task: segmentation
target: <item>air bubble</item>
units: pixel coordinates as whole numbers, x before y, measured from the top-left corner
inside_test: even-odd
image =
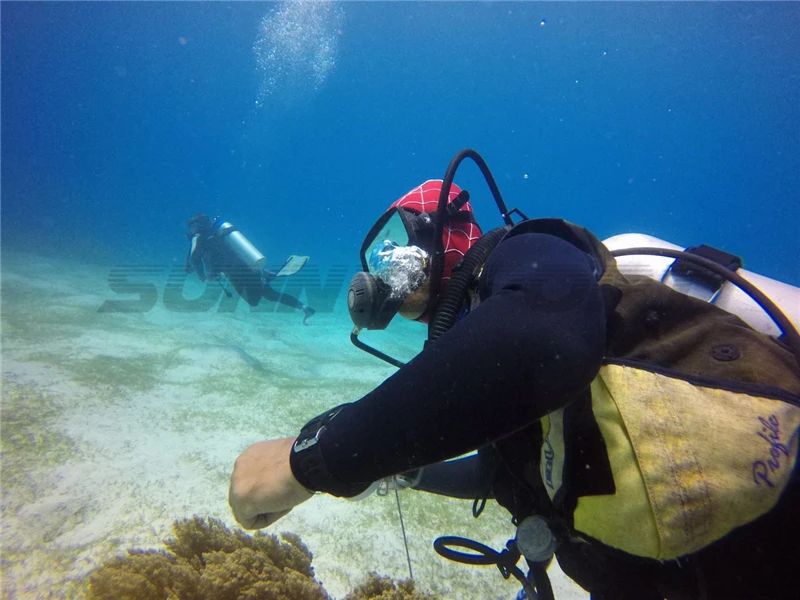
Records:
[[[338,44],[344,19],[343,9],[338,3],[316,0],[298,0],[284,3],[268,12],[261,21],[257,38],[252,47],[259,76],[259,87],[256,105],[279,104],[288,107],[306,99],[319,90],[335,67],[338,54]]]

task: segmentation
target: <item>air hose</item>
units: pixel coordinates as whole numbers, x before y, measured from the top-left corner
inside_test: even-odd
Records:
[[[661,248],[629,248],[614,250],[611,254],[615,257],[638,255],[664,256],[693,263],[714,273],[723,279],[738,287],[754,301],[773,321],[782,333],[782,339],[791,350],[799,367],[800,367],[800,333],[776,304],[753,284],[737,273],[713,261],[701,256],[684,251]]]
[[[429,322],[428,341],[434,341],[454,325],[460,312],[469,287],[473,283],[478,271],[488,258],[489,255],[511,228],[511,226],[503,226],[495,229],[482,236],[468,251],[460,263],[454,270],[446,291],[436,310],[434,318]]]
[[[499,552],[479,542],[465,538],[453,536],[438,537],[434,542],[434,549],[439,555],[447,559],[464,564],[484,566],[496,565],[505,580],[513,576],[519,582],[530,600],[554,600],[552,587],[546,572],[547,567],[552,557],[543,562],[537,563],[528,562],[530,569],[528,577],[515,565],[522,555],[515,541],[511,540],[506,544],[506,548]],[[466,552],[460,551],[453,548],[464,548],[472,552]]]

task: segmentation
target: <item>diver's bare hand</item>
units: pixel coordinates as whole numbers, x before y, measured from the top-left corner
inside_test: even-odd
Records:
[[[295,438],[284,438],[258,442],[248,447],[236,460],[231,478],[229,493],[229,502],[235,519],[246,529],[260,529],[270,525],[289,512],[292,508],[309,499],[313,494],[306,490],[294,477],[291,471],[289,457]]]

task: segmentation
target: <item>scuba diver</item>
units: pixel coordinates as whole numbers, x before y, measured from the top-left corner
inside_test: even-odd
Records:
[[[504,577],[515,576],[530,599],[554,598],[546,570],[555,555],[563,571],[598,600],[770,599],[795,596],[800,585],[796,546],[800,523],[800,478],[797,465],[800,399],[800,289],[742,270],[740,258],[704,245],[685,250],[649,237],[650,247],[630,247],[645,236],[601,241],[586,229],[559,219],[529,219],[517,209],[508,211],[485,161],[471,149],[455,156],[442,181],[428,181],[394,202],[369,232],[361,247],[362,271],[354,276],[348,295],[353,344],[398,367],[397,372],[359,400],[336,407],[310,420],[296,437],[256,442],[236,458],[228,499],[235,519],[248,530],[267,527],[318,491],[352,499],[388,480],[402,487],[473,500],[474,517],[491,498],[510,512],[517,534],[500,552],[475,541],[451,536],[438,538],[433,546],[443,557],[475,565],[497,565]],[[363,329],[384,330],[397,313],[428,325],[428,339],[421,353],[405,364],[357,339]],[[466,157],[480,166],[505,225],[482,235],[466,194],[453,183],[456,170]],[[524,557],[528,574],[515,564]]]
[[[239,295],[253,307],[257,306],[261,298],[303,311],[303,323],[307,325],[309,319],[316,311],[293,296],[275,291],[270,285],[276,278],[296,274],[306,263],[309,257],[291,255],[278,271],[271,271],[266,268],[267,259],[230,223],[217,217],[213,221],[204,213],[198,213],[186,222],[190,231],[185,235],[191,242],[185,265],[186,273],[196,272],[201,281],[214,278],[222,287],[228,297],[233,295],[219,278],[223,276],[231,283]]]

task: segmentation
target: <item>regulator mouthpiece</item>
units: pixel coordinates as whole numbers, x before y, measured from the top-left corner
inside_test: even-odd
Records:
[[[349,287],[347,300],[350,317],[356,327],[360,329],[369,328],[380,301],[376,283],[374,279],[367,273],[362,271],[355,274]]]

